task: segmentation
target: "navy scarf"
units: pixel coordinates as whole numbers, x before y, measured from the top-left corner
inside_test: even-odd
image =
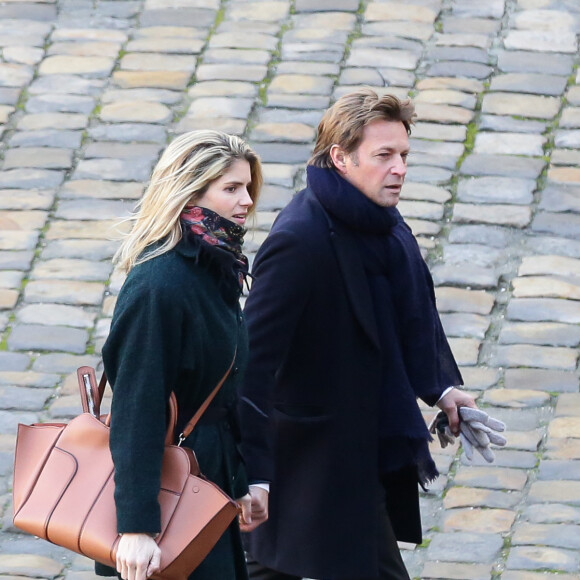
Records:
[[[360,258],[364,268],[373,305],[382,355],[382,377],[379,424],[380,446],[379,466],[382,473],[393,472],[409,466],[415,466],[422,486],[434,479],[438,474],[428,449],[428,443],[431,439],[416,400],[419,396],[432,406],[446,387],[462,384],[462,379],[444,334],[435,303],[433,283],[414,236],[395,207],[381,208],[333,170],[308,166],[307,171],[308,183],[327,212],[356,234]]]

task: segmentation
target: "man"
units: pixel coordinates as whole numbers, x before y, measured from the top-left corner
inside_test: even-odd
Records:
[[[270,482],[270,495],[262,490],[253,498],[263,520],[269,502],[269,520],[248,536],[251,578],[267,580],[294,580],[305,577],[329,580],[409,579],[395,540],[422,542],[417,483],[426,484],[438,475],[427,446],[430,436],[416,401],[417,397],[446,411],[452,432],[459,432],[458,406],[476,407],[472,397],[454,387],[463,383],[436,312],[433,283],[413,235],[396,209],[406,173],[410,129],[414,114],[413,103],[363,89],[340,98],[324,115],[307,172],[308,187],[297,195],[280,214],[255,260],[253,284],[246,308],[251,354],[240,404],[244,455],[252,482]]]

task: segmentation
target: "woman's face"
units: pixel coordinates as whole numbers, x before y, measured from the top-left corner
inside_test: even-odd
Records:
[[[210,183],[209,187],[200,199],[196,201],[196,205],[214,211],[221,216],[242,226],[245,224],[248,212],[253,203],[249,193],[251,182],[251,174],[249,161],[238,159],[231,166],[223,176]]]

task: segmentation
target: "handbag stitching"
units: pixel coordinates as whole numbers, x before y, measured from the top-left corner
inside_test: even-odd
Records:
[[[175,510],[171,517],[168,521],[166,527],[156,539],[157,543],[160,543],[170,526],[172,521],[175,516]],[[178,491],[171,492],[171,490],[166,490],[172,493],[177,497],[181,498],[183,494],[185,486],[186,486],[189,479],[190,478],[186,477],[182,485],[180,490]],[[186,452],[180,448],[177,448],[185,455],[187,460],[189,461],[189,458]]]
[[[53,450],[55,449],[58,442],[64,431],[65,424],[46,424],[50,426],[54,425],[62,427],[59,435],[55,440],[53,445],[49,449],[43,461],[41,466],[38,470],[33,482],[27,495],[22,501],[19,509],[14,515],[15,518],[28,502],[30,498],[35,489],[39,479],[48,461]],[[15,465],[18,461],[18,448],[16,448],[15,459]],[[32,424],[31,427],[37,426],[44,426],[44,424]]]
[[[53,450],[59,451],[69,456],[73,459],[73,463],[75,467],[73,473],[68,482],[61,492],[58,498],[55,502],[47,517],[45,524],[45,536],[48,541],[51,541],[48,534],[48,530],[50,523],[50,521],[54,513],[66,491],[70,486],[75,476],[78,471],[78,462],[76,458],[69,452],[60,448],[55,445],[53,448]]]
[[[102,486],[98,494],[87,513],[86,517],[84,519],[79,531],[78,544],[79,553],[86,555],[81,548],[81,542],[83,538],[83,534],[86,527],[87,522],[89,518],[92,514],[95,506],[99,500],[102,496],[107,485],[114,476],[114,467],[110,473],[106,480]]]

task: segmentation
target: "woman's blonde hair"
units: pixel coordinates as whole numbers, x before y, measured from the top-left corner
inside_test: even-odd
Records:
[[[248,192],[254,203],[248,212],[254,212],[263,180],[260,158],[241,138],[212,130],[188,132],[178,137],[167,147],[153,171],[149,185],[138,204],[135,212],[128,220],[133,222],[133,227],[120,246],[113,259],[120,269],[127,272],[136,265],[160,255],[175,247],[181,238],[182,234],[179,218],[185,207],[193,205],[203,196],[212,182],[224,175],[236,160],[245,160],[250,164],[251,181]],[[156,242],[160,242],[152,249],[146,252],[146,248]]]
[[[401,100],[393,95],[386,94],[380,97],[374,90],[366,87],[340,97],[333,106],[327,110],[318,126],[317,139],[313,153],[307,165],[333,169],[334,167],[330,154],[333,145],[338,145],[348,154],[354,152],[358,147],[362,139],[364,128],[370,123],[378,119],[389,121],[398,121],[402,122],[409,135],[415,115],[414,104],[409,100]]]

